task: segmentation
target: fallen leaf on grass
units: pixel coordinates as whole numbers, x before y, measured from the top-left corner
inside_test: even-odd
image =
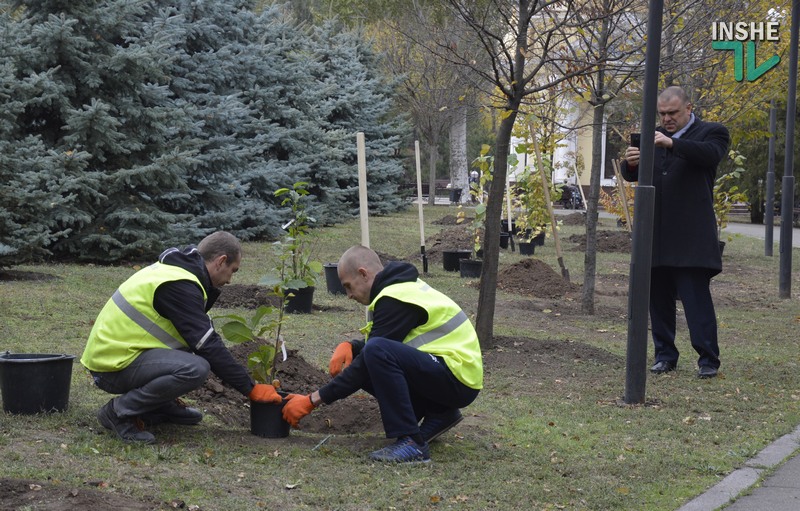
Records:
[[[289,483],[288,482],[285,486],[285,487],[287,490],[291,490],[297,488],[299,485],[299,483],[293,483],[295,484]]]

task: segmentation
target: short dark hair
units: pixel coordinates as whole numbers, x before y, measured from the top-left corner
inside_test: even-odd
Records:
[[[689,96],[683,88],[679,86],[670,86],[665,89],[661,92],[659,96],[659,100],[666,101],[670,100],[671,98],[676,97],[681,100],[684,105],[691,103]]]
[[[227,255],[228,264],[231,264],[241,258],[241,242],[233,235],[224,231],[217,231],[207,236],[199,243],[197,247],[200,254],[206,262],[212,261],[221,255]]]

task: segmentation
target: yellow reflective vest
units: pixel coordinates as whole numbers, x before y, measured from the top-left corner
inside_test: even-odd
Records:
[[[156,289],[163,283],[180,280],[189,280],[197,283],[203,291],[205,301],[208,295],[197,277],[189,271],[177,266],[157,262],[137,272],[119,287],[100,312],[90,333],[87,344],[80,362],[89,370],[99,372],[114,372],[124,369],[143,351],[156,348],[167,348],[189,350],[189,346],[169,320],[161,316],[154,308],[154,298]]]
[[[416,281],[393,284],[385,287],[368,306],[369,321],[367,325],[361,329],[369,343],[369,334],[372,328],[372,316],[376,303],[385,295],[403,302],[413,304],[423,308],[428,313],[428,321],[409,332],[403,342],[420,350],[442,358],[456,378],[470,388],[479,389],[483,388],[483,371],[481,351],[477,334],[467,316],[455,302],[444,294],[434,289],[418,278]]]

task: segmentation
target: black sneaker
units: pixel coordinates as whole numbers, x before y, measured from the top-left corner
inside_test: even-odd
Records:
[[[145,425],[151,426],[163,423],[169,423],[185,425],[195,425],[201,422],[203,418],[203,414],[197,409],[188,407],[182,400],[176,399],[150,412],[145,413],[140,416]]]
[[[155,442],[155,436],[144,430],[143,425],[139,419],[135,417],[127,418],[122,418],[117,415],[113,408],[113,399],[100,409],[97,415],[98,420],[103,427],[116,432],[121,439],[127,442],[134,442],[147,444],[151,444]]]
[[[463,420],[463,416],[457,408],[441,414],[430,414],[425,416],[420,426],[420,433],[426,442],[431,442]]]
[[[410,437],[405,436],[398,439],[394,444],[379,450],[372,452],[369,456],[370,460],[388,463],[397,463],[410,464],[427,463],[431,462],[429,448],[427,443],[419,444]]]

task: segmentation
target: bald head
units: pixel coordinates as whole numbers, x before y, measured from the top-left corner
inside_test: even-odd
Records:
[[[383,270],[383,266],[377,254],[370,249],[360,245],[356,245],[347,250],[341,257],[338,263],[338,275],[348,297],[366,306],[370,303],[371,291],[376,275]]]
[[[658,100],[666,102],[676,98],[684,105],[690,103],[689,97],[683,88],[679,86],[670,86],[663,90],[659,95]]]
[[[383,266],[378,255],[372,250],[361,245],[355,245],[347,250],[341,257],[338,263],[339,272],[343,270],[348,273],[352,273],[360,268],[364,268],[371,273],[376,274],[382,270]]]

